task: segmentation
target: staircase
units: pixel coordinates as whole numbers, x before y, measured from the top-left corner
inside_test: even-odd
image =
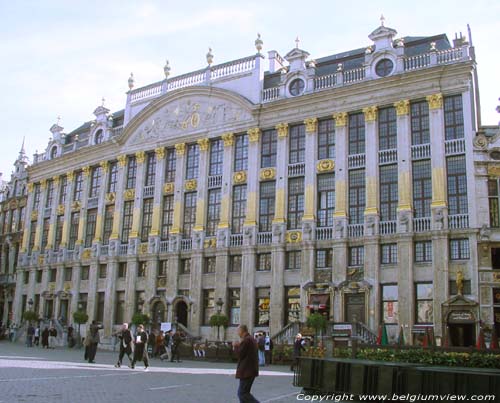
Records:
[[[185,341],[188,342],[193,341],[197,341],[201,339],[201,337],[199,336],[194,335],[189,329],[182,324],[180,323],[178,323],[174,325],[173,328],[175,331],[182,331],[185,335]]]
[[[271,337],[274,344],[293,344],[296,334],[300,332],[300,329],[303,323],[297,322],[293,322],[288,324],[284,327],[278,332]]]
[[[377,339],[377,335],[363,323],[359,322],[353,322],[352,325],[352,334],[351,338],[355,338],[365,344],[376,344]]]

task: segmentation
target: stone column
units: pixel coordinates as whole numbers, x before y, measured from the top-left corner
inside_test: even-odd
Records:
[[[190,292],[189,290],[189,295],[193,303],[189,316],[189,324],[192,331],[197,333],[200,331],[200,327],[203,321],[203,303],[202,276],[203,256],[201,251],[194,249],[191,255]]]
[[[114,196],[115,198],[115,208],[114,212],[113,221],[112,232],[110,236],[110,249],[113,243],[114,244],[114,248],[117,254],[118,250],[120,241],[120,232],[122,217],[123,204],[125,188],[125,168],[127,164],[127,155],[119,155],[117,159],[118,161],[117,178],[116,191]]]
[[[92,261],[89,268],[88,291],[87,313],[89,316],[89,323],[96,319],[97,307],[97,287],[98,277],[99,265],[97,261]]]
[[[180,246],[180,236],[183,216],[182,215],[183,197],[186,157],[185,158],[186,144],[184,143],[179,143],[175,145],[176,153],[176,168],[174,190],[174,207],[172,228],[170,232],[172,241],[170,246],[171,250],[178,251]]]
[[[134,313],[136,300],[136,291],[135,284],[137,279],[138,263],[136,258],[127,260],[126,290],[125,288],[125,319],[124,317],[125,322],[131,322],[132,317]]]
[[[157,163],[156,164],[155,186],[154,190],[153,213],[151,230],[149,235],[150,253],[157,253],[159,250],[159,245],[162,217],[161,213],[162,209],[163,187],[165,176],[165,147],[160,147],[155,149]]]
[[[215,300],[216,302],[220,297],[224,303],[222,312],[226,314],[229,319],[228,294],[228,282],[229,260],[228,248],[222,247],[224,248],[216,248],[216,258],[215,281]]]
[[[64,289],[64,266],[62,265],[57,265],[56,279],[55,290],[54,317],[58,319],[60,315],[59,316],[61,302],[60,291],[61,293]]]
[[[135,154],[137,165],[137,169],[135,191],[135,198],[133,215],[132,226],[129,237],[129,246],[133,244],[133,250],[137,252],[137,246],[141,241],[139,233],[141,224],[142,214],[143,198],[143,194],[145,175],[145,168],[144,164],[145,160],[145,151],[140,151]]]
[[[399,325],[403,326],[405,339],[409,344],[413,344],[413,338],[411,332],[412,327],[415,322],[415,289],[413,280],[414,278],[414,256],[413,237],[409,234],[401,234],[398,238],[398,305]]]
[[[276,241],[279,242],[284,242],[284,233],[286,230],[286,203],[288,170],[288,123],[281,123],[276,126],[278,136],[276,164],[276,185],[275,208],[275,216],[273,222],[273,233],[277,232],[274,230],[276,227],[281,234]]]
[[[51,207],[50,223],[46,250],[51,251],[54,249],[55,237],[55,229],[57,217],[57,212],[59,196],[60,191],[59,186],[59,176],[55,176],[52,178],[53,184],[53,201]]]
[[[228,247],[230,235],[229,226],[231,219],[231,206],[232,184],[233,158],[233,147],[234,137],[233,133],[227,133],[222,135],[222,139],[224,143],[223,168],[221,196],[220,219],[218,227],[218,247]]]
[[[285,299],[284,290],[284,271],[286,263],[285,243],[274,246],[272,255],[271,282],[270,307],[270,319],[269,330],[271,334],[275,334],[284,327],[284,303]]]
[[[81,202],[80,217],[78,231],[78,238],[76,242],[80,249],[83,247],[84,240],[86,227],[87,218],[87,214],[88,196],[90,183],[89,179],[91,167],[87,166],[82,169],[83,180],[82,187],[82,197]],[[77,249],[76,245],[74,249]],[[92,317],[92,315],[88,315]]]
[[[40,183],[40,200],[39,205],[37,211],[37,225],[34,244],[33,251],[40,251],[42,234],[43,229],[44,213],[44,207],[45,203],[46,193],[47,180],[43,179]]]
[[[47,291],[48,291],[49,279],[49,275],[48,268],[44,266],[42,274],[42,281],[40,289],[42,290],[42,293]],[[40,300],[40,317],[45,317],[45,307],[46,299],[42,294]]]
[[[335,239],[341,239],[347,237],[347,186],[348,166],[347,159],[348,151],[347,144],[348,146],[347,126],[348,114],[344,112],[333,114],[336,125],[335,129],[336,143],[335,180],[335,215],[334,213]]]
[[[62,234],[62,238],[60,248],[63,250],[67,249],[68,244],[69,240],[69,231],[71,224],[72,201],[73,197],[74,189],[74,173],[75,172],[71,171],[66,174],[67,179],[67,183],[66,196],[64,207],[64,217]]]
[[[33,191],[33,183],[28,183],[27,185],[28,195],[27,193],[26,210],[24,228],[22,240],[22,244],[20,252],[22,254],[28,254],[28,249],[29,237],[31,229],[31,219],[33,203],[34,196]],[[0,265],[2,264],[0,261]]]
[[[98,207],[96,221],[96,228],[94,236],[93,243],[99,249],[102,242],[103,233],[104,227],[103,218],[105,213],[106,207],[106,191],[108,187],[109,177],[108,173],[109,171],[109,165],[108,161],[101,161],[100,165],[101,167],[101,182],[100,191],[98,197]]]
[[[249,333],[252,334],[255,326],[255,311],[256,307],[255,284],[255,276],[256,258],[255,247],[251,246],[243,247],[241,281],[240,292],[241,305],[240,312],[240,323],[248,325]]]
[[[305,188],[305,202],[303,218],[302,219],[303,223],[310,223],[312,231],[310,239],[315,239],[313,234],[314,232],[316,221],[316,196],[317,192],[316,181],[317,142],[317,118],[313,117],[304,120],[306,130],[305,149],[305,176],[304,180]],[[308,238],[306,233],[304,230],[304,239]]]
[[[257,220],[259,185],[260,152],[259,143],[261,132],[260,128],[252,128],[247,131],[249,140],[248,149],[248,165],[249,169],[247,171],[247,194],[246,215],[244,224],[245,244],[250,245],[256,244],[257,230]]]
[[[198,143],[200,152],[199,159],[199,171],[196,190],[197,190],[197,201],[195,225],[193,229],[194,236],[193,249],[203,250],[204,232],[207,214],[207,207],[205,203],[206,200],[208,206],[208,185],[207,181],[208,175],[208,168],[209,158],[208,151],[210,143],[208,138],[198,140]]]
[[[166,294],[167,302],[171,303],[177,294],[178,286],[179,260],[179,256],[178,252],[172,252],[167,255],[168,262],[167,271],[167,277]],[[173,322],[173,315],[167,318],[168,321]],[[168,314],[172,314],[172,306],[168,305],[170,313]]]
[[[17,293],[16,291],[14,295],[13,310],[13,322],[17,324],[21,323],[23,314],[22,309],[22,292],[24,284],[23,283],[23,276],[19,274],[16,278],[16,287]],[[9,301],[6,301],[7,306]]]
[[[150,302],[156,295],[157,287],[156,285],[158,269],[159,261],[157,255],[149,254],[147,258],[147,271],[146,275],[145,296],[145,311],[151,313],[151,309]]]
[[[111,337],[113,331],[115,312],[116,286],[116,282],[118,266],[118,261],[115,259],[108,261],[107,269],[106,284],[105,294],[104,315],[104,337]]]
[[[80,290],[81,276],[81,263],[76,263],[73,267],[72,281],[71,300],[70,312],[74,313],[74,312],[78,311],[78,306]],[[70,321],[73,322],[73,317],[71,313],[71,317]]]

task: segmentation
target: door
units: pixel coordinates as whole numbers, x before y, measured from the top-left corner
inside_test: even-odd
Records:
[[[153,328],[160,328],[160,324],[165,321],[165,307],[163,303],[159,301],[153,305],[153,309],[152,316],[153,320],[152,322]]]
[[[187,327],[188,315],[187,304],[183,301],[179,301],[176,306],[176,321]]]
[[[454,347],[467,347],[475,345],[475,334],[474,323],[466,324],[449,324],[450,344]]]
[[[47,299],[45,302],[45,310],[44,314],[45,318],[50,319],[54,318],[53,317],[53,300],[51,299]]]
[[[345,294],[345,311],[344,320],[351,323],[355,321],[365,323],[365,293],[357,293],[355,294]]]
[[[68,318],[68,308],[69,304],[67,299],[62,299],[60,303],[60,308],[59,317],[62,324],[67,324]]]

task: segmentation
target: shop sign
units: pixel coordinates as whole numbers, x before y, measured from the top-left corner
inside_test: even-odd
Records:
[[[335,337],[350,337],[352,332],[352,325],[350,324],[333,324],[332,332],[332,336]]]
[[[448,321],[450,323],[451,323],[473,322],[474,321],[474,317],[471,311],[453,311],[449,314]]]

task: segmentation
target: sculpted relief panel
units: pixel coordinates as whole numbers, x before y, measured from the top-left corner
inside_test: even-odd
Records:
[[[205,130],[209,128],[229,125],[252,120],[252,115],[248,110],[236,104],[224,99],[209,97],[198,96],[173,101],[154,113],[142,123],[131,137],[129,143],[134,144],[168,138],[171,138],[200,130]]]

